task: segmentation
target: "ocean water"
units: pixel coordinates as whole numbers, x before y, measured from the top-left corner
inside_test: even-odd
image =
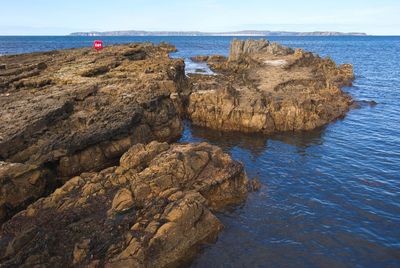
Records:
[[[350,111],[346,117],[316,131],[300,133],[288,133],[269,136],[222,133],[192,126],[187,122],[181,142],[206,141],[221,147],[236,159],[243,162],[249,177],[258,177],[263,185],[260,191],[249,195],[247,202],[218,215],[226,227],[215,244],[207,245],[191,266],[196,267],[400,267],[400,37],[269,37],[268,39],[293,47],[300,47],[332,58],[338,63],[350,63],[354,65],[356,77],[353,87],[345,88],[356,100],[377,101],[377,105],[373,107],[365,105],[358,109]],[[188,58],[195,55],[218,54],[228,54],[231,37],[103,37],[105,44],[145,41],[157,42],[164,41],[175,44],[179,51],[172,56]],[[0,54],[12,54],[74,47],[91,46],[95,37],[0,37]],[[191,70],[203,67],[186,60]]]

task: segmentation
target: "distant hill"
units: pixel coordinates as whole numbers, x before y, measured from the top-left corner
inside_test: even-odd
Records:
[[[210,32],[188,31],[139,31],[131,30],[129,31],[113,31],[99,32],[95,31],[89,32],[76,32],[69,34],[72,36],[365,36],[368,34],[364,33],[353,32],[347,33],[326,31],[304,32],[275,31],[256,31],[248,30],[244,31],[228,32]]]

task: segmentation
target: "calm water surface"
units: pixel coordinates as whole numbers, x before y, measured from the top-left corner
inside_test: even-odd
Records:
[[[197,267],[400,267],[400,37],[271,37],[270,39],[294,47],[300,47],[332,58],[339,63],[353,63],[357,77],[353,87],[345,89],[357,100],[374,100],[379,104],[374,107],[366,106],[350,112],[345,119],[337,121],[320,130],[305,133],[273,135],[269,137],[236,133],[223,133],[202,128],[192,127],[188,122],[181,142],[206,141],[219,146],[244,163],[249,177],[258,177],[263,185],[259,192],[250,194],[247,203],[219,215],[226,227],[216,244],[207,246],[192,266]],[[227,54],[232,37],[101,37],[106,44],[138,41],[167,42],[175,44],[179,50],[174,56],[188,58],[193,55],[216,54]],[[12,54],[75,47],[90,46],[95,38],[87,37],[0,37],[0,54]],[[187,60],[190,69],[199,68]]]

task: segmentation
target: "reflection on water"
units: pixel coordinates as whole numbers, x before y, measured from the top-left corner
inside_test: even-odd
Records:
[[[322,129],[310,132],[292,133],[284,133],[266,137],[262,135],[233,132],[222,132],[194,126],[186,122],[182,142],[197,142],[206,141],[219,146],[238,160],[244,163],[248,177],[258,176],[263,185],[260,191],[250,195],[246,203],[219,215],[226,228],[215,245],[209,245],[194,263],[192,267],[352,267],[357,264],[374,267],[384,265],[398,265],[400,256],[399,245],[399,216],[400,210],[397,200],[392,196],[392,205],[385,196],[380,200],[371,196],[373,188],[379,187],[378,191],[389,191],[391,186],[378,183],[376,179],[368,179],[351,170],[362,168],[361,166],[352,167],[346,162],[337,164],[338,159],[326,152],[324,137],[331,129]],[[393,191],[399,193],[398,184]],[[329,149],[340,150],[340,146]],[[347,157],[342,160],[351,162]]]
[[[268,147],[268,140],[279,141],[296,147],[297,153],[302,154],[306,153],[306,148],[312,145],[322,144],[322,138],[324,127],[313,131],[290,133],[281,133],[270,135],[268,136],[256,133],[243,133],[235,131],[229,132],[225,132],[197,126],[193,125],[188,121],[185,121],[185,128],[183,140],[200,141],[205,141],[217,145],[227,152],[229,152],[235,147],[239,147],[247,151],[255,157],[260,156]]]

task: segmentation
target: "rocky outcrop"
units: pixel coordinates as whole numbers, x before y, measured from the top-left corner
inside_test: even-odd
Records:
[[[154,140],[175,140],[180,134],[183,128],[169,95],[180,90],[185,78],[183,61],[169,59],[168,53],[175,49],[167,45],[156,46],[149,44],[132,44],[134,45],[111,46],[98,53],[88,49],[77,49],[25,55],[3,57],[1,61],[6,63],[7,69],[0,72],[0,104],[3,108],[0,112],[1,119],[0,140],[0,157],[7,161],[40,165],[47,163],[56,163],[58,175],[67,177],[89,170],[100,168],[107,162],[117,160],[132,144]]]
[[[213,241],[223,226],[212,212],[244,200],[247,192],[248,181],[241,164],[233,160],[219,148],[205,143],[199,144],[171,145],[164,143],[153,142],[147,145],[137,144],[122,156],[119,166],[109,168],[97,173],[85,173],[73,178],[47,198],[42,198],[4,224],[0,236],[0,266],[9,267],[146,267],[172,267],[190,260],[202,243]]]
[[[225,61],[215,62],[209,65],[220,75],[209,76],[197,75],[191,75],[192,87],[191,93],[188,97],[187,116],[195,124],[221,130],[235,130],[245,132],[255,132],[269,134],[274,132],[287,131],[309,130],[317,128],[345,115],[352,102],[351,98],[341,90],[341,86],[349,86],[354,78],[352,66],[347,64],[338,66],[329,58],[322,59],[318,56],[300,49],[295,50],[263,40],[248,40],[244,41],[234,40],[232,44],[229,58]]]
[[[244,60],[252,55],[259,53],[265,53],[274,55],[278,56],[279,55],[285,56],[286,55],[293,54],[294,51],[291,48],[285,47],[277,43],[270,43],[269,41],[261,39],[262,40],[247,40],[243,41],[243,40],[234,39],[231,44],[229,57],[228,60],[232,62],[237,62],[241,60]]]
[[[99,53],[90,48],[76,49],[2,57],[1,61],[4,68],[0,68],[0,155],[0,159],[9,163],[19,163],[37,167],[41,172],[50,169],[58,179],[68,178],[86,171],[100,170],[116,163],[121,155],[134,144],[149,142],[153,140],[166,141],[174,141],[181,135],[182,123],[171,94],[179,94],[186,82],[183,59],[170,59],[168,54],[176,49],[172,46],[164,44],[157,46],[145,43],[125,45],[108,46]],[[41,185],[33,193],[26,192],[27,197],[18,199],[25,205],[25,201],[42,195],[46,187]],[[19,207],[14,199],[13,204]],[[14,189],[22,194],[22,190]],[[0,185],[2,191],[7,191]]]

